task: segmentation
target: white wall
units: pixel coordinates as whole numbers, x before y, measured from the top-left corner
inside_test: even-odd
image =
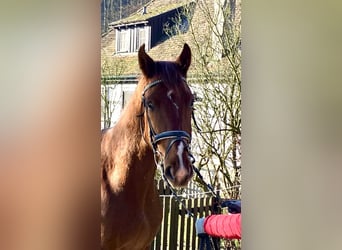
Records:
[[[113,113],[112,112],[111,126],[115,125],[115,123],[119,120],[122,110],[123,106],[124,94],[126,92],[134,92],[135,89],[137,84],[135,83],[127,83],[123,84],[110,84],[105,86],[101,84],[101,96],[105,95],[105,93],[107,93],[107,97],[109,100],[110,104],[110,108]],[[104,103],[102,97],[101,100],[101,129],[105,128],[104,127],[103,107]],[[107,92],[106,90],[105,88],[107,88]]]

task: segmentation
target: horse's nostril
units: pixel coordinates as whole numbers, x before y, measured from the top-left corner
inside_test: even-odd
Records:
[[[172,168],[173,167],[169,166],[167,167],[166,167],[165,172],[166,178],[167,176],[170,180],[174,180],[175,178],[172,173]]]

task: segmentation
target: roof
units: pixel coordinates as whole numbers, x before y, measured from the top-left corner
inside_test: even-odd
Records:
[[[140,71],[138,63],[137,53],[121,54],[115,54],[115,30],[112,25],[111,30],[101,38],[101,61],[113,65],[112,68],[120,69],[120,75],[135,75],[140,74]],[[155,60],[174,60],[180,53],[185,42],[192,48],[194,52],[197,50],[193,37],[195,35],[190,32],[186,32],[184,33],[173,36],[159,43],[148,51],[148,54]],[[207,39],[210,30],[203,14],[202,7],[197,3],[195,7],[193,16],[190,22],[194,24],[194,30],[197,42],[201,43],[201,41]],[[195,1],[188,0],[186,1],[174,0],[155,0],[150,2],[147,8],[147,13],[155,8],[158,9],[158,6],[164,5],[165,9],[167,6],[175,6],[170,3],[176,3],[183,6]],[[200,55],[193,53],[193,59],[188,73],[191,74],[196,68],[197,59]],[[228,66],[227,58],[223,58],[220,63],[220,65],[212,64],[212,70],[219,69],[219,66],[226,67]],[[131,17],[121,20],[121,22],[127,20],[136,20],[132,18],[138,14],[133,14]],[[202,0],[201,3],[209,3],[214,0]],[[163,12],[155,15],[161,15]],[[167,9],[170,11],[173,9]]]
[[[114,67],[119,67],[116,65],[124,65],[122,74],[127,75],[131,74],[135,75],[140,73],[137,57],[137,53],[123,54],[115,54],[115,30],[113,26],[126,23],[128,24],[132,24],[144,21],[143,19],[135,19],[135,17],[140,16],[149,17],[147,19],[164,14],[166,9],[168,12],[174,9],[188,4],[194,2],[193,0],[154,0],[147,4],[147,12],[152,14],[148,16],[147,15],[141,15],[139,11],[136,13],[124,19],[111,23],[112,29],[105,35],[101,39],[101,61],[111,64]],[[180,53],[185,41],[192,47],[191,40],[189,37],[192,34],[187,33],[185,34],[179,34],[158,44],[147,52],[155,60],[175,60]],[[199,16],[192,19],[197,23],[202,23],[200,19],[202,16],[198,12]],[[204,25],[200,25],[199,27],[204,30],[202,33],[206,33]]]
[[[123,25],[132,24],[143,23],[152,18],[158,16],[162,14],[178,8],[185,5],[191,1],[172,0],[174,1],[168,0],[164,0],[154,1],[154,0],[143,6],[146,7],[146,14],[143,14],[143,8],[139,9],[135,14],[133,14],[126,18],[125,18],[111,23],[109,24],[115,27]]]

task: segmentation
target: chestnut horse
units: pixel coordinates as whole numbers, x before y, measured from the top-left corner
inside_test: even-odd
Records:
[[[192,157],[189,149],[191,138],[191,119],[194,97],[186,81],[186,75],[191,62],[191,51],[188,45],[184,44],[182,52],[175,61],[154,61],[145,51],[145,45],[141,46],[138,52],[139,65],[142,72],[142,76],[131,99],[125,108],[118,122],[115,126],[104,131],[102,135],[101,146],[101,169],[102,173],[101,188],[101,247],[106,250],[123,249],[148,249],[160,226],[162,218],[162,208],[154,180],[156,165],[160,165],[166,181],[175,187],[186,186],[193,174]]]

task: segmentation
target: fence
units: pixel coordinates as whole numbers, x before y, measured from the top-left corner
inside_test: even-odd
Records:
[[[164,182],[160,181],[158,184],[158,188],[163,207],[163,219],[160,230],[156,236],[151,246],[151,250],[183,250],[181,249],[192,250],[199,249],[199,239],[196,235],[195,224],[197,218],[207,216],[214,213],[218,213],[217,203],[214,197],[203,197],[191,198],[184,200],[186,208],[188,208],[194,215],[194,217],[188,216],[185,208],[181,206],[181,204],[174,199],[171,194],[171,190],[166,186],[164,186]]]

